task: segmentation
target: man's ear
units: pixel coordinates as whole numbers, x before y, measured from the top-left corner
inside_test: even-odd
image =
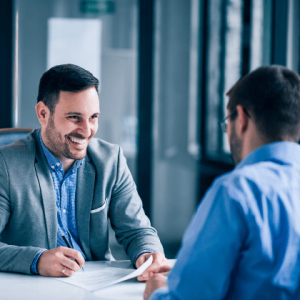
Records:
[[[37,116],[39,121],[41,125],[45,125],[49,122],[48,121],[50,115],[50,111],[48,107],[47,107],[43,101],[39,101],[35,107]]]
[[[238,115],[236,121],[236,134],[240,137],[242,137],[245,133],[247,131],[249,122],[249,118],[247,114],[245,112],[242,106],[241,105],[237,105],[236,110],[237,108],[237,113]]]

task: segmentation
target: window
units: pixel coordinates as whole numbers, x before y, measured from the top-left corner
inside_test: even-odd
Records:
[[[40,77],[46,70],[55,65],[69,63],[76,64],[92,72],[100,81],[100,104],[101,114],[99,120],[99,127],[96,137],[122,146],[130,169],[134,177],[136,177],[137,135],[137,70],[138,10],[138,0],[91,1],[87,0],[15,0],[16,30],[18,41],[16,45],[15,76],[15,108],[14,113],[15,127],[40,127],[34,108],[36,101]]]
[[[203,137],[204,155],[204,159],[222,161],[230,163],[229,147],[226,134],[223,134],[218,125],[218,121],[226,116],[227,97],[226,92],[243,76],[252,70],[262,65],[271,63],[271,18],[272,10],[271,1],[251,0],[212,0],[207,2],[207,55],[205,92],[204,127]]]

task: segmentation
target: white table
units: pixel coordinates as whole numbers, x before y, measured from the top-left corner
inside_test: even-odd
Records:
[[[145,283],[139,282],[136,278],[110,286],[99,291],[95,294],[81,288],[50,278],[34,275],[25,275],[21,274],[0,272],[0,299],[3,300],[60,300],[83,300],[90,299],[113,300],[142,300],[145,287]],[[89,267],[96,268],[97,266],[106,265],[113,267],[133,269],[132,265],[130,261],[106,262],[101,262],[89,262],[85,264],[84,268]],[[170,260],[171,265],[175,264],[175,260]]]

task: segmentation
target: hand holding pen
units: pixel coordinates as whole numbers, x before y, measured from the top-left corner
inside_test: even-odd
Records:
[[[71,248],[59,246],[59,247],[44,251],[40,256],[37,263],[37,270],[39,274],[43,276],[56,277],[66,277],[71,276],[81,268],[84,264],[85,260],[80,252]]]
[[[68,248],[73,249],[73,247],[71,247],[71,246],[67,239],[64,235],[62,235],[62,239],[63,239],[65,243]],[[79,266],[81,265],[75,260]],[[82,267],[81,267],[84,272],[84,270],[83,265]]]

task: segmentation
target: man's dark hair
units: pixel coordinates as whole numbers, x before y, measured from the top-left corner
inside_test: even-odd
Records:
[[[288,139],[298,141],[300,136],[300,78],[297,73],[282,66],[274,65],[270,66],[265,66],[258,68],[241,79],[231,88],[227,94],[229,101],[227,107],[230,113],[236,110],[237,104],[245,108],[253,119],[258,129],[264,138],[269,142],[280,141]]]
[[[98,87],[99,83],[98,79],[93,76],[90,72],[78,66],[71,64],[65,64],[61,65],[58,65],[51,68],[43,74],[40,80],[38,93],[37,102],[43,101],[49,109],[52,115],[59,98],[60,91],[73,92],[79,92],[84,90],[90,87],[94,87],[98,93]]]

